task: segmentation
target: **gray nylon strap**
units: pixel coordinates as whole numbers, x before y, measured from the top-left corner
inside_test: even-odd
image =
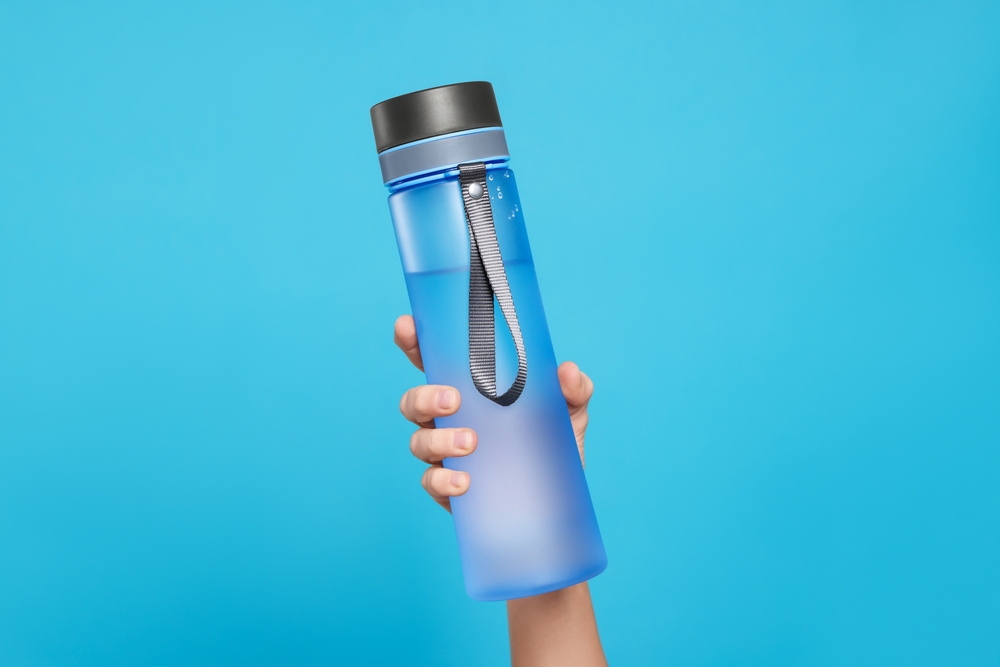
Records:
[[[469,333],[469,362],[472,379],[478,391],[487,398],[502,406],[512,405],[521,394],[526,383],[527,361],[523,339],[498,243],[492,213],[484,163],[459,164],[461,188],[470,236]],[[494,295],[514,341],[518,363],[517,377],[504,394],[498,396],[496,384],[496,357],[494,321]]]

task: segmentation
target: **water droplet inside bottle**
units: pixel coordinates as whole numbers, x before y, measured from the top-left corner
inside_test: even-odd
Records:
[[[493,176],[492,174],[488,177],[491,181],[493,180]]]
[[[502,200],[503,196],[502,192],[498,189],[497,193],[497,197]]]
[[[510,173],[509,171],[505,171],[505,177],[508,178],[510,177]]]

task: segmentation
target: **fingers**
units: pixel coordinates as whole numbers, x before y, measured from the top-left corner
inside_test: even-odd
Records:
[[[477,434],[470,429],[460,428],[434,429],[422,428],[413,433],[410,440],[410,449],[414,456],[427,463],[436,463],[441,461],[445,458],[466,456],[475,450],[478,441]]]
[[[585,435],[589,420],[587,408],[594,389],[593,382],[572,362],[565,362],[558,369],[558,374],[560,385],[568,406],[571,420],[582,464],[585,462],[584,449]]]
[[[406,355],[411,362],[415,366],[420,370],[424,370],[414,321],[411,315],[403,315],[396,320],[394,328],[394,342]]]
[[[562,392],[572,413],[586,408],[593,394],[594,386],[589,377],[581,371],[574,362],[564,362],[558,369],[558,375]]]
[[[450,498],[462,495],[468,491],[470,483],[469,474],[444,468],[437,464],[428,468],[423,475],[421,482],[423,487],[434,500],[450,511]]]
[[[432,427],[433,418],[447,416],[453,414],[458,410],[461,403],[461,399],[458,391],[452,387],[437,385],[426,385],[409,389],[403,396],[400,402],[400,410],[406,419],[412,422],[425,427]]]
[[[464,456],[472,452],[476,447],[477,439],[475,432],[468,429],[419,429],[411,438],[411,451],[419,458],[432,464],[423,474],[421,483],[426,492],[447,511],[451,511],[450,497],[462,495],[469,490],[470,480],[468,473],[442,468],[441,459],[453,456]]]

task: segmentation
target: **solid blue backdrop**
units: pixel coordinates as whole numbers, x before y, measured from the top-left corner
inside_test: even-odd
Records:
[[[368,106],[390,96],[459,80],[489,79],[497,89],[556,351],[595,379],[587,470],[611,565],[591,586],[608,655],[618,665],[996,665],[1000,657],[1000,8],[995,2],[967,3],[398,3],[391,5],[208,3],[56,5],[0,3],[0,665],[500,665],[508,661],[504,607],[466,599],[450,519],[422,492],[397,398],[422,378],[391,344],[392,323],[408,306],[369,125]]]

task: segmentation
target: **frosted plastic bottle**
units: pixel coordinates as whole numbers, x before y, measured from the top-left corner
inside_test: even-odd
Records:
[[[470,82],[425,90],[390,99],[371,108],[371,115],[384,183],[390,191],[389,205],[428,383],[454,386],[461,392],[461,407],[455,415],[435,420],[438,427],[469,427],[478,433],[478,447],[470,456],[445,460],[444,466],[470,473],[470,489],[451,503],[467,594],[476,600],[503,600],[538,594],[579,583],[604,571],[607,561],[567,409],[557,377],[557,366],[546,322],[519,198],[492,86],[486,82]],[[494,311],[495,379],[495,396],[474,381],[470,353],[470,288],[470,265],[475,269],[466,204],[475,205],[486,195],[516,321],[514,327],[505,316],[500,291]],[[504,391],[518,381],[519,361],[526,367],[522,391],[510,405],[501,405]],[[462,172],[483,167],[486,193],[471,184],[463,190]],[[519,329],[523,357],[519,354],[512,328]]]

